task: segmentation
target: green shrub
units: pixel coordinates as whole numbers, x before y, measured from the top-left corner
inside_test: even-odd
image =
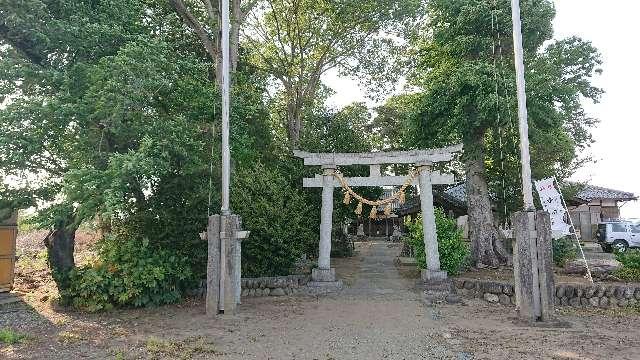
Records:
[[[640,269],[621,267],[615,271],[613,275],[618,278],[625,281],[634,282],[640,282]]]
[[[622,266],[621,268],[615,271],[614,275],[622,280],[633,282],[640,282],[640,250],[628,250],[625,252],[618,252],[615,254],[616,260],[620,262]]]
[[[293,186],[282,172],[258,163],[251,168],[235,169],[231,193],[231,203],[233,211],[242,217],[243,228],[250,231],[250,236],[242,243],[242,275],[249,277],[288,275],[295,266],[296,261],[304,254],[310,255],[308,249],[317,249],[319,237],[317,223],[319,206],[309,204],[301,189]]]
[[[625,252],[618,252],[615,254],[616,260],[620,262],[624,268],[638,270],[640,270],[640,250],[628,250]]]
[[[87,311],[95,311],[120,307],[138,307],[150,305],[161,305],[175,302],[180,299],[184,290],[193,286],[189,255],[182,255],[178,252],[151,246],[147,240],[131,239],[121,239],[110,235],[100,243],[99,256],[93,263],[74,269],[70,275],[71,287],[61,293],[64,302]]]
[[[576,247],[573,240],[567,237],[563,237],[561,238],[552,240],[552,246],[553,260],[555,265],[560,267],[564,267],[567,262],[576,259]]]
[[[468,245],[463,241],[461,229],[458,228],[455,220],[447,217],[441,209],[435,208],[435,215],[438,243],[438,248],[440,259],[441,269],[445,271],[450,275],[456,275],[468,265],[470,252]],[[426,264],[422,220],[421,216],[414,221],[406,224],[409,231],[408,241],[412,247],[419,267],[422,269],[426,268]]]

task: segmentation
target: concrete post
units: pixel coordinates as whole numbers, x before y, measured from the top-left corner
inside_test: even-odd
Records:
[[[237,278],[235,266],[235,247],[234,243],[238,242],[236,235],[239,227],[239,215],[222,215],[221,220],[222,230],[220,235],[221,261],[220,271],[221,275],[220,308],[225,314],[231,314],[235,313],[237,305],[236,294],[236,288]]]
[[[246,237],[248,232],[240,232],[240,219],[237,215],[216,215],[209,216],[209,222],[207,230],[208,252],[207,275],[207,288],[205,304],[206,314],[210,316],[222,313],[234,313],[239,302],[241,287],[241,266],[240,262],[241,248],[241,237]],[[238,236],[239,233],[243,233],[243,236]]]
[[[220,284],[220,215],[211,215],[208,220],[207,234],[208,250],[207,273],[207,281],[205,305],[206,314],[209,316],[213,316],[218,314]]]
[[[553,301],[555,289],[553,275],[551,241],[550,219],[548,213],[541,211],[536,212],[530,211],[514,213],[512,220],[514,226],[515,244],[514,271],[516,302],[519,318],[525,322],[532,323],[539,321],[547,321],[553,319],[554,315]]]
[[[440,265],[435,218],[433,206],[433,198],[431,178],[431,163],[422,163],[417,165],[420,172],[419,180],[421,208],[426,260],[426,269],[422,271],[422,279],[426,282],[440,281],[445,280],[447,276],[446,272],[440,270]]]
[[[536,212],[537,252],[539,279],[540,288],[541,320],[544,321],[555,320],[554,308],[555,286],[553,267],[552,243],[550,215],[545,210]]]
[[[312,270],[312,280],[318,282],[331,282],[335,281],[335,270],[330,267],[331,241],[333,202],[333,175],[336,169],[335,165],[323,165],[323,172],[322,183],[323,183],[322,194],[320,236],[319,249],[318,268]]]
[[[241,283],[241,253],[242,239],[237,236],[234,240],[233,247],[233,277],[234,285],[233,283],[234,292],[234,296],[236,304],[241,304],[241,290],[242,292]],[[240,223],[239,216],[238,219],[237,229],[241,229]]]

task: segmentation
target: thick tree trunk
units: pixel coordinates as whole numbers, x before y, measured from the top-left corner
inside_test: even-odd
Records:
[[[469,235],[472,245],[472,257],[476,267],[495,267],[509,263],[509,256],[503,245],[503,238],[494,221],[486,178],[486,173],[484,161],[484,151],[483,134],[478,134],[470,144],[465,144],[465,155],[466,191],[468,206],[468,217]]]
[[[78,226],[72,221],[64,221],[57,225],[55,229],[48,234],[44,240],[45,245],[47,249],[48,259],[49,266],[59,291],[68,289],[70,285],[69,280],[69,272],[75,268],[74,256],[75,234]]]

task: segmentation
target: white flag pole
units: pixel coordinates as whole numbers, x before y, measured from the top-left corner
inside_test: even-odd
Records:
[[[222,0],[221,3],[222,24],[221,29],[221,37],[222,67],[221,71],[222,83],[222,175],[222,202],[221,211],[222,215],[230,215],[229,199],[230,185],[230,155],[229,132],[230,90],[230,74],[229,31],[230,24],[229,15],[229,0]]]
[[[582,247],[580,242],[578,238],[576,229],[573,223],[571,215],[565,201],[559,184],[555,176],[553,176],[554,186],[556,186],[564,207],[566,211],[571,226],[573,230],[574,237],[579,249],[586,268],[587,279],[593,284],[593,278]]]
[[[514,55],[516,74],[517,95],[518,105],[519,130],[520,142],[521,164],[522,189],[524,206],[524,211],[534,211],[535,209],[533,198],[530,161],[528,131],[528,117],[526,103],[526,97],[523,52],[521,28],[520,9],[519,0],[511,0],[512,10],[512,21],[514,49]]]

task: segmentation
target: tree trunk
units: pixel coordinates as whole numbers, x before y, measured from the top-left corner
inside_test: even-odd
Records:
[[[68,219],[65,221],[61,221],[54,230],[49,233],[43,241],[47,249],[48,259],[48,263],[59,291],[68,289],[70,285],[69,280],[69,272],[75,268],[74,253],[75,237],[77,226],[72,220]]]
[[[480,133],[473,137],[465,147],[465,154],[464,158],[466,178],[466,191],[468,206],[468,217],[469,235],[472,245],[471,249],[473,261],[476,267],[495,267],[509,263],[509,257],[503,245],[503,236],[498,229],[494,221],[486,178],[486,172],[484,160],[484,134]]]
[[[299,146],[300,141],[301,119],[300,109],[297,103],[295,98],[287,99],[287,123],[288,137],[292,148],[297,149]]]

